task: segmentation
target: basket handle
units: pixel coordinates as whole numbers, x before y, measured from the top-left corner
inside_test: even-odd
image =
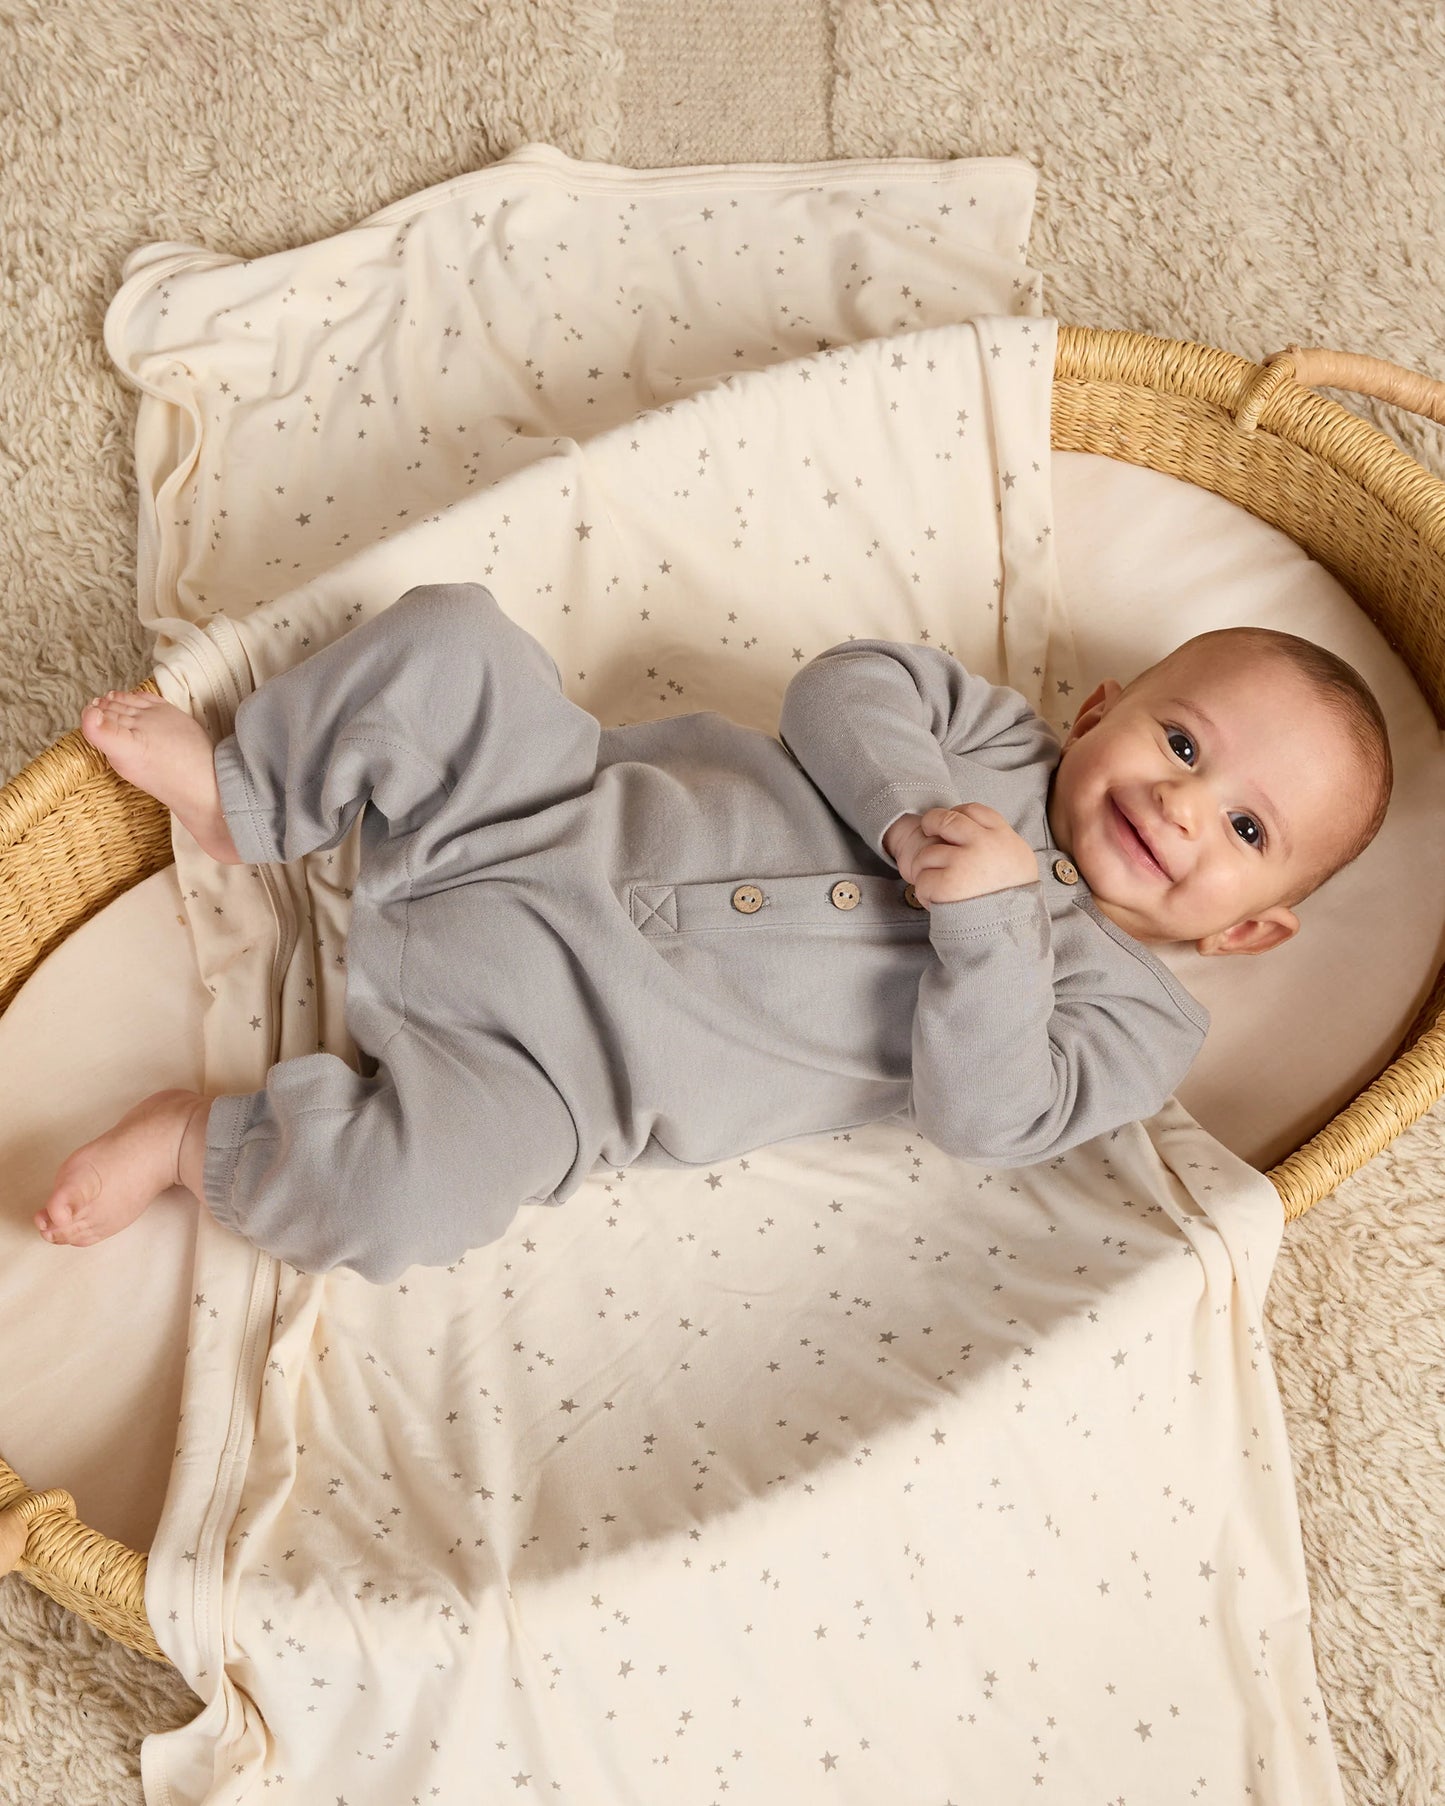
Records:
[[[0,1513],[0,1577],[11,1572],[24,1560],[30,1525],[33,1519],[47,1512],[59,1512],[72,1518],[77,1514],[72,1496],[57,1488],[37,1494],[22,1490]]]
[[[1266,359],[1249,383],[1236,412],[1236,423],[1245,433],[1256,430],[1261,411],[1284,382],[1292,379],[1308,387],[1322,386],[1356,391],[1404,408],[1445,426],[1445,383],[1381,359],[1323,349],[1307,349],[1292,345]]]

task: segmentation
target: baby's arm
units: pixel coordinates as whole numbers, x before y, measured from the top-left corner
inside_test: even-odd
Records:
[[[935,1146],[978,1165],[1011,1167],[1034,1164],[1162,1108],[1198,1052],[1199,1034],[1180,1015],[1158,981],[1144,974],[1136,991],[1108,983],[1105,970],[1081,971],[1056,983],[1050,920],[1041,888],[1035,884],[932,908],[929,935],[936,955],[920,980],[912,1037],[912,1094],[907,1116]]]
[[[1057,740],[1020,694],[976,676],[938,648],[879,640],[846,641],[817,656],[794,677],[783,700],[779,737],[836,811],[870,846],[883,853],[885,836],[901,817],[959,804],[959,776],[951,760],[988,745],[991,757],[1019,765],[1057,748]]]

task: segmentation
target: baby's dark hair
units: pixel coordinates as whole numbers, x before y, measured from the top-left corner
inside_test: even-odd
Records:
[[[1347,736],[1355,753],[1363,820],[1345,850],[1323,860],[1286,904],[1291,908],[1360,856],[1375,838],[1385,818],[1393,788],[1394,771],[1387,726],[1376,697],[1361,675],[1344,659],[1316,643],[1295,635],[1255,625],[1211,631],[1194,637],[1168,655],[1165,663],[1191,648],[1211,642],[1229,642],[1229,649],[1256,657],[1274,657],[1292,668],[1311,686],[1320,702],[1332,713]]]

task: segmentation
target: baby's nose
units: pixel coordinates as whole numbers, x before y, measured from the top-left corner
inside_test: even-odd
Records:
[[[1186,779],[1162,783],[1156,793],[1156,803],[1165,824],[1192,836],[1197,832],[1203,801],[1197,794],[1197,788]]]

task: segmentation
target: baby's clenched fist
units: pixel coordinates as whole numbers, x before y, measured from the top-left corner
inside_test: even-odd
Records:
[[[921,816],[903,816],[890,831],[884,842],[906,882],[911,883],[918,900],[926,906],[964,900],[1038,881],[1036,853],[997,810],[982,803],[965,803],[954,807],[929,809]]]

